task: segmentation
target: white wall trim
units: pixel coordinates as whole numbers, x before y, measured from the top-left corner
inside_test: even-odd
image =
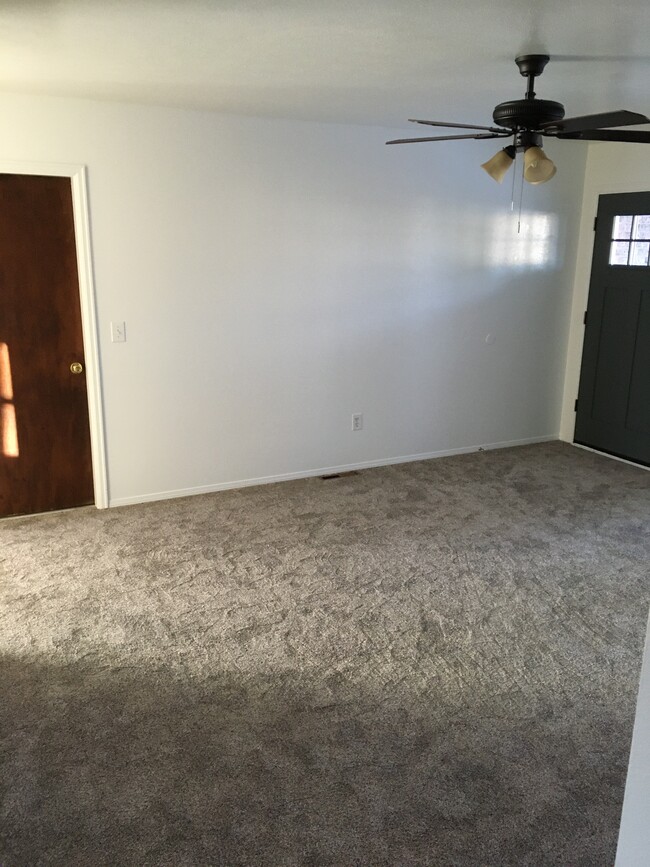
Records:
[[[359,470],[463,454],[486,450],[490,450],[548,442],[558,440],[556,433],[542,436],[502,442],[497,442],[479,446],[471,446],[425,453],[408,455],[321,468],[263,477],[245,479],[189,488],[111,499],[110,506],[115,507],[215,492],[245,487],[269,484],[355,470]]]
[[[650,620],[649,618],[637,698],[635,719],[630,752],[615,863],[615,867],[646,867],[650,848],[650,830],[647,807],[650,797]]]
[[[106,508],[109,502],[108,493],[101,376],[90,233],[89,210],[85,166],[60,163],[44,163],[2,160],[0,164],[0,173],[65,177],[71,178],[71,183],[77,260],[88,401],[95,507]]]
[[[560,439],[569,442],[573,441],[575,422],[574,402],[577,398],[584,338],[583,314],[587,308],[593,252],[594,236],[593,227],[600,195],[634,192],[646,192],[649,188],[648,183],[628,184],[622,189],[620,183],[602,182],[589,192],[585,187],[582,209],[570,326],[565,369],[565,379],[560,429]],[[589,171],[589,161],[587,167],[587,179]]]

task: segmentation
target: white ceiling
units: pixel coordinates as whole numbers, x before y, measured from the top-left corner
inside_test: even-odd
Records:
[[[525,0],[429,0],[282,0],[276,3],[259,0],[4,0],[0,5],[0,90],[80,96],[210,108],[231,113],[407,127],[406,118],[413,116],[485,124],[496,102],[524,97],[525,84],[512,60],[523,51],[548,52],[553,58],[536,88],[538,96],[563,102],[569,115],[623,108],[650,113],[650,4],[645,0]]]

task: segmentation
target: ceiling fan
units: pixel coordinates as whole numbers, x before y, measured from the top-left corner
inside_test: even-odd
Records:
[[[556,167],[541,148],[543,136],[586,141],[606,141],[650,143],[650,132],[618,130],[610,128],[649,123],[650,118],[638,113],[622,110],[569,118],[564,117],[565,112],[563,104],[554,101],[537,99],[534,90],[535,78],[541,75],[550,57],[542,54],[527,54],[514,58],[521,75],[529,79],[525,99],[502,102],[493,109],[493,120],[498,126],[492,127],[458,123],[410,119],[410,122],[432,126],[472,130],[477,132],[462,134],[391,140],[387,144],[470,139],[513,138],[513,142],[502,149],[481,167],[500,184],[518,152],[524,152],[524,179],[533,184],[545,183],[555,175]]]

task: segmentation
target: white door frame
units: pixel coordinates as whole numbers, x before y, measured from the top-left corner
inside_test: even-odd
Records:
[[[0,160],[0,173],[7,174],[66,177],[71,179],[74,224],[86,375],[95,506],[99,508],[107,508],[109,504],[104,422],[97,320],[91,249],[89,211],[87,190],[86,167],[81,165]]]

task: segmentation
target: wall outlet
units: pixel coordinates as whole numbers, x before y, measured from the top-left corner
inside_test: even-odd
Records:
[[[352,416],[352,423],[351,427],[352,431],[359,431],[363,429],[363,413],[353,413]]]

